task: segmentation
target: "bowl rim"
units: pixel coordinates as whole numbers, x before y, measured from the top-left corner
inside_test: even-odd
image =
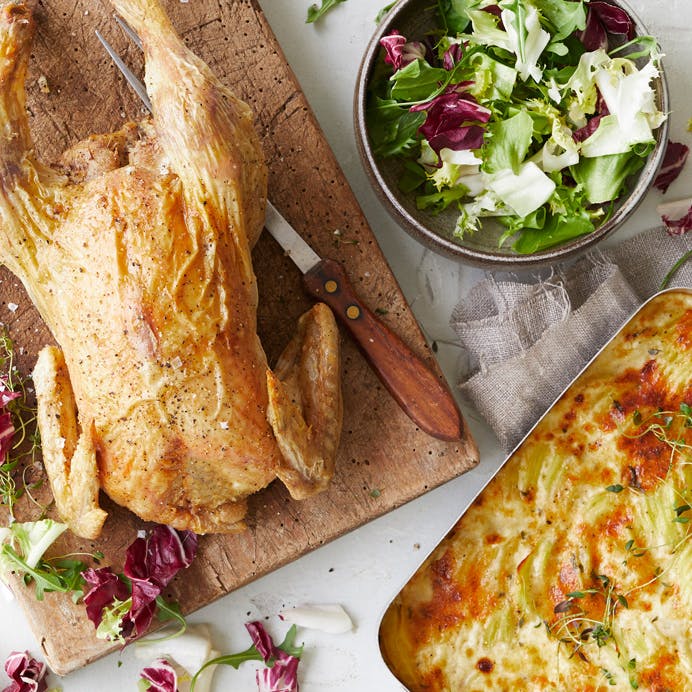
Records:
[[[369,140],[366,123],[366,111],[369,79],[380,54],[380,39],[392,32],[401,11],[416,3],[431,0],[397,0],[379,24],[368,43],[358,70],[353,102],[353,114],[357,148],[367,176],[379,200],[398,224],[410,235],[427,247],[450,258],[485,267],[489,265],[508,268],[534,267],[549,264],[576,256],[602,240],[616,230],[618,226],[638,208],[652,185],[664,159],[670,124],[668,116],[654,132],[655,146],[638,176],[636,184],[608,221],[594,230],[565,244],[527,255],[505,253],[464,246],[438,234],[428,228],[405,209],[384,179]],[[657,66],[659,71],[658,84],[659,110],[670,116],[670,100],[667,80],[661,58]],[[649,35],[645,26],[626,0],[605,0],[611,4],[621,7],[628,13],[634,23],[638,35]]]

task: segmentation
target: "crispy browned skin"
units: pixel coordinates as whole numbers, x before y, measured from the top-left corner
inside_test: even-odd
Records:
[[[199,532],[226,532],[242,529],[247,497],[280,475],[296,497],[324,488],[332,474],[341,423],[338,335],[331,312],[321,305],[303,317],[302,357],[296,358],[274,378],[256,333],[257,288],[249,251],[263,228],[267,172],[249,107],[233,96],[179,40],[158,2],[121,0],[112,4],[140,35],[145,47],[147,87],[153,104],[153,121],[129,125],[114,134],[95,136],[74,146],[52,170],[34,160],[24,107],[24,79],[32,29],[31,10],[24,1],[6,3],[0,15],[0,258],[23,282],[63,352],[69,378],[56,367],[38,367],[39,417],[45,420],[57,406],[76,407],[75,430],[62,431],[74,449],[78,435],[89,435],[94,454],[101,487],[115,500],[143,518]],[[69,483],[71,460],[61,444],[46,446],[51,481],[63,499],[57,506],[76,532],[96,536],[101,526],[74,518],[76,505],[95,510]],[[278,393],[271,420],[294,422],[274,432],[268,420],[267,376]],[[292,404],[281,380],[300,383],[302,403]],[[300,450],[285,461],[279,447]],[[300,369],[318,367],[305,378]],[[309,433],[309,445],[298,439]]]

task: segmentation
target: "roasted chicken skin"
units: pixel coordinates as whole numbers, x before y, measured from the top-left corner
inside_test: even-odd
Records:
[[[20,278],[57,342],[40,353],[34,372],[45,464],[60,514],[78,536],[98,536],[106,516],[97,503],[99,488],[142,518],[201,533],[238,531],[245,527],[246,497],[280,477],[294,497],[302,498],[324,489],[333,474],[342,416],[339,364],[339,336],[331,311],[321,303],[305,314],[275,373],[270,370],[256,331],[257,288],[250,252],[263,227],[267,173],[250,108],[217,81],[207,66],[183,45],[157,0],[116,0],[112,5],[141,36],[145,51],[147,88],[153,105],[153,119],[77,143],[51,168],[34,159],[25,108],[24,82],[33,28],[32,3],[15,0],[3,4],[0,13],[0,260]]]

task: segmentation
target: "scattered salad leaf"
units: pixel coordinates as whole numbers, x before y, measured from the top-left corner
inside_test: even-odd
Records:
[[[658,205],[657,210],[666,228],[667,232],[671,235],[682,235],[692,230],[692,198],[689,198]]]
[[[352,630],[353,622],[342,606],[338,604],[326,604],[322,605],[303,605],[281,611],[278,616],[285,621],[303,627],[320,630],[327,633],[334,634],[344,633]]]
[[[165,601],[160,594],[180,569],[187,568],[195,557],[198,541],[197,535],[189,531],[177,531],[169,526],[157,525],[146,537],[140,536],[127,549],[123,575],[115,574],[110,567],[88,570],[83,574],[89,588],[84,597],[88,616],[97,629],[97,635],[102,638],[127,641],[143,634],[149,627],[157,610],[164,613],[164,620],[173,617],[181,622],[181,632],[184,631],[185,622],[178,609]]]
[[[145,668],[141,671],[138,689],[142,692],[178,692],[178,683],[176,671],[165,659],[157,659],[152,665]]]
[[[65,524],[49,519],[45,519],[34,522],[14,522],[9,528],[8,536],[12,544],[17,546],[20,554],[27,565],[32,568],[36,567],[45,552],[67,528]]]
[[[314,4],[309,7],[307,13],[306,23],[313,23],[320,19],[337,5],[346,1],[347,0],[321,0],[321,5]]]
[[[683,143],[675,142],[668,140],[663,162],[653,185],[662,192],[665,193],[670,185],[680,174],[687,160],[689,152],[689,147]]]
[[[386,15],[395,3],[393,2],[381,8],[377,14],[375,19],[375,23],[378,24],[383,20]]]
[[[219,654],[213,651],[209,627],[203,624],[195,624],[188,627],[184,633],[176,637],[162,635],[158,632],[139,639],[134,643],[134,653],[137,658],[143,660],[150,660],[164,658],[180,666],[192,676],[207,660]]]
[[[13,651],[5,661],[4,668],[11,681],[10,685],[4,688],[3,692],[46,692],[47,688],[47,683],[45,679],[47,668],[45,664],[36,660],[28,652]]]
[[[249,648],[239,653],[219,656],[208,661],[196,672],[191,681],[190,692],[194,692],[196,682],[204,670],[213,665],[229,665],[237,670],[242,663],[249,661],[263,661],[270,671],[276,668],[275,672],[270,675],[266,675],[258,670],[256,678],[260,692],[298,692],[297,667],[304,647],[295,645],[296,626],[292,625],[287,632],[284,639],[278,646],[274,644],[272,639],[260,621],[246,623],[246,627],[251,637],[253,643]]]
[[[66,529],[66,525],[49,519],[33,522],[14,522],[10,527],[0,531],[0,578],[4,573],[14,572],[22,575],[25,583],[34,585],[37,600],[42,600],[46,592],[56,592],[71,593],[75,601],[81,597],[84,583],[82,573],[87,567],[82,561],[65,557],[43,559],[44,553]]]
[[[634,37],[634,23],[625,11],[598,0],[438,0],[439,31],[425,37],[437,36],[437,43],[424,51],[417,41],[394,32],[382,39],[383,56],[373,72],[366,116],[373,149],[378,157],[394,156],[403,159],[400,189],[415,194],[417,207],[431,211],[459,210],[454,233],[458,237],[481,230],[486,219],[493,216],[506,230],[499,239],[521,253],[538,252],[592,231],[612,214],[613,203],[626,192],[628,179],[642,168],[655,143],[654,132],[667,116],[658,109],[653,84],[658,75],[659,48],[651,37]],[[469,158],[456,160],[448,152],[467,154]],[[421,122],[411,118],[412,114],[425,116]]]

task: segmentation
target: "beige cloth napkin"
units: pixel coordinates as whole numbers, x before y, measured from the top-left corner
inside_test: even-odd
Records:
[[[463,396],[486,420],[497,436],[504,450],[511,450],[596,353],[645,300],[658,291],[663,279],[678,259],[692,248],[692,233],[670,237],[662,227],[645,232],[609,249],[593,252],[576,261],[557,266],[546,276],[533,275],[525,277],[490,275],[471,289],[453,310],[451,324],[466,352],[468,364],[461,376],[460,386]],[[668,285],[692,287],[692,260],[678,270]]]

